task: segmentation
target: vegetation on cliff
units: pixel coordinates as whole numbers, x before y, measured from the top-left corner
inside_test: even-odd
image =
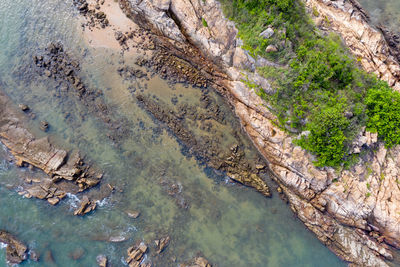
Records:
[[[258,68],[258,72],[270,80],[277,92],[268,95],[262,88],[258,88],[259,94],[268,102],[279,119],[280,126],[290,132],[297,134],[301,133],[295,143],[317,156],[316,166],[337,166],[350,163],[354,156],[350,154],[352,144],[363,126],[373,132],[377,132],[380,138],[389,147],[400,143],[400,94],[392,90],[388,85],[362,70],[357,62],[350,54],[338,36],[333,34],[325,35],[319,32],[308,15],[302,2],[298,0],[221,0],[226,15],[235,22],[239,30],[239,36],[243,41],[243,47],[254,57],[260,56],[281,64],[282,68],[267,66]],[[267,36],[262,32],[268,28],[272,28],[274,33]],[[267,49],[272,46],[277,49]]]

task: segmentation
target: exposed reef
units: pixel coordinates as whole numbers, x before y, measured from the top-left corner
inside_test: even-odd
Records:
[[[48,137],[37,138],[26,129],[26,119],[23,114],[16,109],[9,99],[4,93],[0,91],[0,114],[1,118],[0,125],[0,141],[7,147],[14,157],[15,161],[18,166],[25,167],[31,166],[41,170],[45,173],[36,179],[27,179],[19,193],[28,198],[34,197],[47,200],[50,204],[55,205],[69,193],[78,193],[97,185],[100,181],[102,177],[102,173],[91,164],[86,162],[80,155],[78,151],[69,152],[58,148],[52,144]]]

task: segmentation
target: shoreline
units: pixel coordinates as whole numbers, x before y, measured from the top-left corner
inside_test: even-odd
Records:
[[[173,45],[184,40],[211,60],[206,63],[223,62],[213,66],[226,72],[230,79],[210,78],[211,82],[219,92],[227,98],[253,143],[269,162],[275,178],[289,199],[292,209],[311,231],[315,233],[320,240],[341,258],[351,264],[371,266],[387,266],[383,259],[392,260],[393,256],[387,244],[396,245],[396,239],[389,236],[398,233],[385,230],[390,225],[395,226],[396,216],[388,210],[400,208],[394,204],[388,209],[381,205],[381,210],[372,208],[384,199],[385,191],[378,189],[382,186],[394,187],[395,176],[390,174],[396,167],[391,163],[398,153],[398,149],[393,149],[394,156],[390,158],[384,146],[378,144],[378,152],[369,158],[375,171],[360,182],[358,176],[366,172],[366,166],[362,161],[350,171],[343,170],[338,174],[331,168],[315,169],[310,155],[292,144],[291,138],[274,125],[274,116],[255,93],[247,88],[241,81],[244,71],[249,79],[260,85],[270,84],[256,73],[248,72],[243,69],[255,70],[255,66],[269,64],[259,59],[253,59],[237,45],[236,38],[237,31],[232,23],[224,19],[219,4],[212,0],[190,6],[178,1],[167,1],[169,5],[143,3],[139,6],[132,6],[129,1],[121,0],[121,5],[128,16],[135,21],[140,21],[157,35],[168,36],[167,42]],[[379,45],[375,52],[361,48],[362,62],[375,63],[369,65],[371,71],[377,71],[381,78],[387,81],[396,88],[397,84],[396,79],[398,64],[394,59],[379,53]],[[369,45],[378,44],[385,47],[385,41],[380,33],[374,30],[354,10],[349,19],[361,20],[361,24],[365,29],[365,38],[374,37]],[[371,183],[377,194],[366,200],[367,188],[364,183]],[[199,16],[203,17],[208,23],[209,32],[204,32]],[[379,214],[383,216],[383,221],[371,221],[369,217]],[[387,177],[383,182],[379,180],[380,170],[384,171]],[[187,59],[194,66],[198,66],[197,60]],[[346,40],[353,38],[350,30],[350,35],[342,37]],[[367,136],[367,140],[373,144],[375,139]],[[347,192],[343,188],[350,187],[351,198]],[[170,20],[161,14],[170,13]],[[374,60],[383,56],[387,61]],[[163,25],[176,25],[167,29]],[[310,1],[316,3],[323,5],[321,1]],[[340,29],[341,24],[338,20],[337,25]],[[363,203],[362,208],[356,203]],[[388,67],[385,62],[391,63]]]

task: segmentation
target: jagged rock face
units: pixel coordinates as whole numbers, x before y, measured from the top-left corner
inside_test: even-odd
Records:
[[[269,90],[273,90],[267,81],[255,72],[255,66],[275,64],[259,58],[253,59],[240,46],[240,40],[236,39],[237,31],[232,23],[224,18],[218,2],[214,0],[203,0],[139,1],[129,0],[136,13],[141,15],[159,33],[175,41],[185,41],[195,45],[209,58],[224,68],[231,80],[227,89],[230,101],[252,141],[269,162],[270,169],[288,197],[292,208],[309,229],[313,231],[319,239],[343,259],[358,266],[388,266],[382,258],[391,259],[392,255],[384,241],[400,248],[400,193],[398,175],[400,171],[400,148],[396,147],[388,151],[382,144],[376,142],[370,133],[363,133],[361,143],[375,149],[349,170],[338,171],[331,168],[316,168],[313,163],[314,157],[302,149],[293,145],[292,138],[275,126],[273,122],[276,118],[265,106],[265,102],[241,82],[243,72],[251,79]],[[398,78],[400,67],[390,53],[382,34],[368,24],[365,14],[351,1],[306,0],[306,6],[317,8],[320,16],[315,19],[318,25],[323,26],[320,18],[328,17],[330,21],[330,30],[335,30],[341,34],[346,43],[367,71],[377,73],[381,79],[388,81],[390,85],[399,90]],[[202,18],[206,19],[208,27],[202,25]]]
[[[232,21],[221,19],[221,11],[219,3],[213,0],[183,0],[179,1],[169,0],[129,0],[131,6],[136,13],[141,14],[157,29],[165,36],[179,42],[190,40],[197,46],[205,49],[215,58],[221,59],[226,63],[231,64],[233,59],[234,49],[236,46],[236,37],[237,31]],[[208,27],[203,26],[203,18],[207,23]]]

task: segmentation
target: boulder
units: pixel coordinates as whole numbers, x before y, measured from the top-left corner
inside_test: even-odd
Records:
[[[107,267],[108,261],[106,256],[104,255],[98,255],[96,258],[97,263],[99,267]]]
[[[128,216],[129,217],[135,219],[139,217],[141,213],[139,213],[141,212],[136,210],[132,210],[130,211],[126,211],[126,213]]]
[[[267,39],[273,36],[274,35],[274,31],[272,27],[268,27],[267,29],[262,32],[261,32],[259,36],[265,38],[263,39]]]
[[[160,254],[168,245],[170,241],[170,237],[168,236],[162,238],[161,239],[155,240],[155,243],[157,247],[157,253]]]
[[[129,267],[138,267],[142,266],[141,263],[143,259],[145,253],[147,252],[148,248],[144,243],[141,243],[137,246],[133,246],[128,248],[127,252],[128,256],[126,259],[126,261],[129,265]]]
[[[268,45],[265,51],[268,53],[273,52],[277,52],[278,50],[278,48],[274,45]]]
[[[12,235],[6,231],[0,230],[0,241],[1,243],[5,243],[7,245],[6,250],[6,258],[8,263],[13,264],[18,264],[22,262],[27,259],[27,246],[17,239]]]

